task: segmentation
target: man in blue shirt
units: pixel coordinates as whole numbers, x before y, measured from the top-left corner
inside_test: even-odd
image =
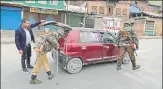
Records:
[[[24,72],[28,72],[27,68],[33,68],[33,65],[32,67],[30,63],[31,51],[31,46],[30,44],[32,40],[35,44],[34,34],[33,36],[32,28],[36,27],[37,26],[43,22],[45,22],[45,20],[42,20],[37,22],[33,24],[30,24],[29,20],[27,19],[22,19],[21,24],[15,32],[15,42],[16,46],[19,51],[20,54],[22,54],[21,56],[21,60],[22,68]],[[27,67],[26,69],[26,65],[27,63]],[[25,62],[26,59],[26,64]]]

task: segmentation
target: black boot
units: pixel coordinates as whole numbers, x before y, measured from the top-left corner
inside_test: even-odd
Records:
[[[31,77],[30,84],[38,84],[42,83],[40,80],[36,79],[37,75],[32,75]]]
[[[136,64],[135,60],[131,60],[133,68],[133,70],[139,69],[140,67],[140,65],[136,65]]]
[[[32,64],[31,66],[30,63],[30,58],[27,58],[26,62],[27,64],[27,68],[33,68]]]
[[[121,66],[121,59],[118,59],[117,64],[117,70],[121,70],[122,69]]]
[[[122,68],[121,69],[121,64],[119,63],[117,63],[117,70],[121,70]]]
[[[26,69],[25,59],[22,58],[21,61],[22,66],[22,70],[25,72],[28,72],[27,67]]]
[[[121,66],[117,66],[117,70],[121,70],[122,69]]]
[[[140,67],[140,65],[137,65],[133,67],[133,70],[139,69]]]
[[[25,72],[28,72],[27,68],[25,68],[21,69]]]
[[[55,76],[50,72],[52,71],[48,71],[47,73],[48,75],[48,79],[50,80]]]

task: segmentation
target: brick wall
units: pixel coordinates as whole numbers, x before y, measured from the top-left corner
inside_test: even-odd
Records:
[[[143,11],[148,11],[148,3],[143,1],[137,1],[137,7],[139,8]]]
[[[114,10],[114,16],[117,17],[124,19],[129,19],[129,15],[130,13],[129,8],[129,4],[117,3]],[[121,15],[117,15],[116,13],[116,9],[119,8],[121,9]],[[123,9],[127,9],[127,14],[125,15],[123,15]]]
[[[144,32],[144,27],[145,19],[137,19],[137,21],[136,19],[133,27],[137,34],[137,35],[142,36],[143,36]]]
[[[100,6],[104,7],[104,15],[107,15],[107,10],[106,5],[107,5],[106,1],[88,1],[87,6],[88,4],[87,9],[88,7],[88,13],[91,13],[92,11],[92,6],[97,6],[97,14],[99,14]]]
[[[158,35],[162,35],[162,19],[155,19],[155,34]]]
[[[144,25],[145,27],[144,23],[145,25],[145,19],[135,19],[135,23],[133,27],[134,28],[138,35],[142,36],[144,32],[144,27],[145,29]],[[148,18],[148,20],[154,21],[155,26],[154,31],[155,29],[154,33],[155,31],[155,35],[159,36],[162,35],[162,19],[152,18]]]

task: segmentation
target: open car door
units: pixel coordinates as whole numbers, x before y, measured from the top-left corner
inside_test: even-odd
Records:
[[[63,28],[64,31],[70,31],[72,28],[68,25],[58,22],[54,21],[47,21],[44,23],[42,23],[42,26],[51,25],[57,26]]]
[[[42,23],[42,27],[43,26],[51,25],[60,27],[64,30],[65,34],[64,36],[60,38],[59,42],[61,49],[62,49],[64,45],[65,39],[68,35],[69,32],[72,28],[68,25],[58,22],[54,21],[47,21],[44,23]]]

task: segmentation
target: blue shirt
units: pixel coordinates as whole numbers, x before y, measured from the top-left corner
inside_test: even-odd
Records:
[[[29,31],[27,31],[29,30],[25,28],[24,31],[25,29],[26,35],[26,45],[30,43],[31,43],[31,36]]]

